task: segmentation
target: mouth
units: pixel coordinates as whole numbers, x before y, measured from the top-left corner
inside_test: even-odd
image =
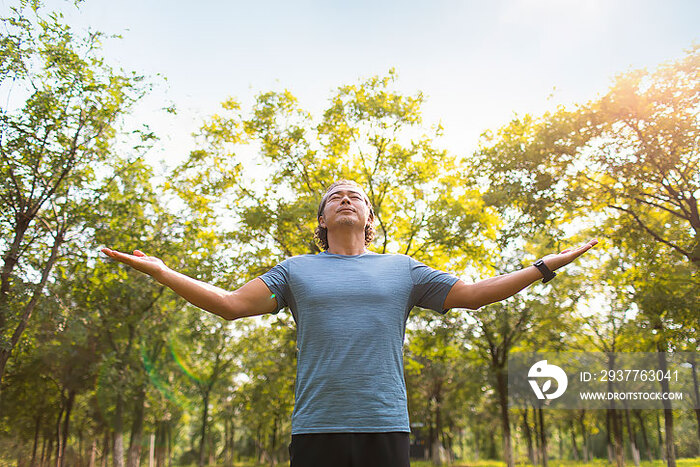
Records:
[[[355,210],[351,208],[342,208],[337,211],[338,212],[344,212],[348,211],[351,212],[355,212]]]

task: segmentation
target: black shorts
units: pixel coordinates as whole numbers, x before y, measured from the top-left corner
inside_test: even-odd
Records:
[[[292,441],[289,446],[290,460],[290,467],[409,467],[409,432],[383,432],[381,433],[328,433],[292,435]]]

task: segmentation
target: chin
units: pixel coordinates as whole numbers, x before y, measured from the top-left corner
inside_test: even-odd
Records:
[[[343,217],[339,219],[338,220],[338,224],[347,225],[353,225],[357,224],[357,221],[354,219],[350,217]]]

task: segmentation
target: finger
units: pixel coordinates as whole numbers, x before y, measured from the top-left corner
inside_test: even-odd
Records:
[[[117,251],[113,250],[108,250],[110,251],[109,256],[120,261],[130,265],[134,257],[131,255]]]
[[[594,239],[579,247],[574,250],[575,257],[577,257],[584,253],[590,249],[598,243],[597,239]]]
[[[564,254],[570,252],[571,250],[571,248],[568,248],[560,252],[560,254]]]
[[[135,249],[133,253],[135,257],[136,256],[142,257],[146,256],[143,252],[137,249],[136,251]]]
[[[586,249],[583,251],[586,251],[594,246],[598,243],[598,240],[596,239],[592,239],[581,247],[582,249]]]
[[[115,258],[117,254],[121,254],[118,251],[107,248],[103,248],[102,247],[101,252],[108,256],[112,258]]]

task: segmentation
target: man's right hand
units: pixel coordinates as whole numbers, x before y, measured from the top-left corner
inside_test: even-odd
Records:
[[[136,249],[132,255],[105,248],[100,250],[106,255],[151,276],[162,284],[168,287],[193,305],[220,316],[228,320],[274,312],[277,308],[277,301],[275,296],[260,278],[253,279],[234,292],[229,292],[213,285],[192,278],[168,268],[159,258],[149,256]]]
[[[164,262],[157,257],[149,256],[138,250],[134,250],[133,255],[109,249],[110,248],[102,248],[101,251],[108,256],[132,267],[137,270],[147,274],[157,279],[169,268],[164,263]]]

